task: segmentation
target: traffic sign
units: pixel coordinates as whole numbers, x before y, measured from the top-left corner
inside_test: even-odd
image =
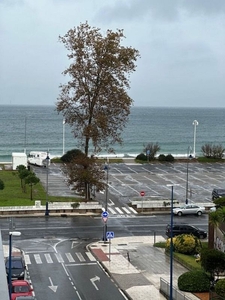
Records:
[[[145,196],[145,192],[143,191],[141,191],[140,194],[142,197]]]
[[[108,218],[106,217],[102,217],[103,222],[106,223],[107,223]]]
[[[107,232],[106,235],[107,239],[111,239],[114,238],[114,232],[110,231],[111,232]]]
[[[107,211],[103,211],[102,213],[102,217],[105,218],[107,218],[109,214]]]

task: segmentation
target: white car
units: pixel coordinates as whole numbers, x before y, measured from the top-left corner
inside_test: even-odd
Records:
[[[175,208],[173,210],[173,214],[180,216],[185,215],[194,214],[199,216],[203,214],[204,212],[205,214],[205,207],[201,207],[197,205],[193,204],[188,204],[181,207],[177,208]]]

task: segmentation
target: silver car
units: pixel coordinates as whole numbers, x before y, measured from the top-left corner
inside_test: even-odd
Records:
[[[197,205],[193,204],[188,204],[181,207],[177,208],[175,208],[173,210],[173,214],[180,216],[185,215],[194,214],[199,216],[203,214],[204,212],[205,214],[205,207],[201,207]]]

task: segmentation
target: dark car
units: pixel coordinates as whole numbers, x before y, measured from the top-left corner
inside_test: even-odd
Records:
[[[25,262],[23,256],[12,256],[11,259],[11,279],[13,280],[17,279],[20,280],[24,280],[25,278],[26,267]],[[9,257],[7,257],[5,261],[5,265],[7,276],[8,278],[9,272]]]
[[[173,236],[176,236],[182,234],[192,234],[198,238],[202,239],[207,237],[207,232],[201,229],[191,225],[185,224],[174,224],[173,227],[173,231],[172,229]],[[169,237],[171,237],[171,228],[170,224],[168,224],[166,230],[166,235]]]
[[[215,189],[217,188],[213,189],[212,194],[212,200],[214,200],[220,198],[225,197],[225,189]]]

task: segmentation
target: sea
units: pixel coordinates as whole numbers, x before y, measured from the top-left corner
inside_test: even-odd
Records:
[[[132,106],[129,120],[122,134],[123,140],[123,145],[114,144],[115,154],[108,154],[106,150],[97,155],[104,157],[123,157],[132,158],[143,152],[145,146],[149,143],[158,143],[160,150],[157,154],[171,154],[175,157],[185,157],[195,150],[195,156],[202,156],[201,147],[206,144],[212,144],[225,146],[224,136],[225,134],[225,108],[197,108],[163,107],[144,107]],[[71,127],[63,122],[63,116],[56,111],[56,106],[28,106],[0,105],[0,162],[11,162],[13,152],[24,152],[28,155],[30,151],[49,151],[50,157],[60,157],[69,150],[79,148],[78,144],[71,131]],[[192,124],[196,121],[197,126]]]

